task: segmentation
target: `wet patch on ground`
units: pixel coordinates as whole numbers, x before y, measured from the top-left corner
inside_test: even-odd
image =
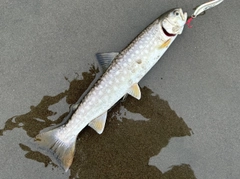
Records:
[[[187,125],[182,118],[178,117],[176,113],[171,109],[167,101],[162,100],[159,96],[154,94],[151,90],[146,87],[141,87],[142,96],[141,100],[137,100],[129,96],[123,102],[119,102],[109,111],[106,126],[103,134],[99,135],[91,128],[87,127],[79,134],[76,146],[76,151],[73,163],[70,169],[70,179],[77,178],[161,178],[165,179],[170,178],[176,178],[181,179],[190,178],[195,178],[194,173],[189,165],[183,164],[179,166],[173,166],[171,170],[163,173],[155,167],[148,165],[150,158],[158,154],[161,149],[168,145],[169,141],[172,137],[191,136],[191,130]],[[91,65],[89,72],[84,72],[81,79],[75,79],[69,82],[69,89],[55,96],[44,96],[38,105],[30,107],[30,111],[25,114],[14,116],[6,121],[4,128],[0,130],[0,136],[4,137],[4,132],[18,128],[24,129],[29,137],[34,138],[42,130],[47,127],[59,124],[65,119],[68,114],[66,112],[59,114],[49,109],[50,106],[55,105],[65,98],[65,102],[69,105],[76,103],[80,97],[97,75],[98,69]],[[27,140],[25,144],[19,143],[20,148],[26,152],[25,157],[45,164],[45,166],[52,165],[53,168],[58,167],[45,155],[37,151],[32,150],[30,144],[29,146]],[[117,118],[121,112],[122,106],[126,110],[132,113],[139,113],[148,120],[127,119],[123,117],[120,122]],[[60,115],[57,120],[49,119],[55,115]]]

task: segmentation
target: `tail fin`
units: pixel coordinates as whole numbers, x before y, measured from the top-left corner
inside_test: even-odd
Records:
[[[70,138],[65,141],[64,141],[59,138],[58,138],[57,134],[61,128],[58,128],[42,133],[38,135],[35,137],[35,141],[40,147],[41,148],[47,149],[54,157],[62,168],[66,171],[64,172],[68,171],[68,170],[72,163],[75,151],[75,146],[76,138],[77,136]]]

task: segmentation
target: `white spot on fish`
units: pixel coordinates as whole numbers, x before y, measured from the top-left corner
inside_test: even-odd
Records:
[[[133,81],[131,79],[128,81],[129,85],[132,85]]]
[[[146,49],[145,48],[144,53],[148,54],[150,52]]]
[[[86,110],[89,110],[91,108],[89,107],[91,106],[87,105],[85,106]]]
[[[103,95],[103,92],[101,91],[100,90],[98,94],[101,96]]]
[[[117,83],[121,82],[117,79],[115,79],[115,82]]]

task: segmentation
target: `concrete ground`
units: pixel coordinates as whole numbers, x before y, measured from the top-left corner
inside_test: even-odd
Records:
[[[77,149],[72,167],[66,174],[47,157],[36,150],[31,142],[34,137],[44,128],[60,122],[69,110],[69,106],[77,100],[95,77],[97,64],[95,58],[95,53],[102,52],[120,51],[142,30],[157,17],[171,8],[180,7],[189,14],[193,13],[193,8],[205,2],[201,0],[190,1],[186,0],[131,0],[127,1],[79,0],[66,1],[62,0],[14,0],[10,1],[2,0],[0,4],[0,90],[1,109],[0,130],[0,179],[37,178],[51,179],[80,178],[170,178],[235,179],[239,178],[240,154],[240,124],[239,120],[240,102],[240,20],[240,0],[225,1],[220,5],[208,11],[204,16],[200,16],[192,22],[193,28],[185,28],[183,34],[179,36],[166,53],[140,83],[143,97],[140,101],[128,97],[125,101],[119,104],[110,112],[106,128],[101,137],[89,128],[82,132],[77,141]],[[138,118],[138,122],[131,120]]]

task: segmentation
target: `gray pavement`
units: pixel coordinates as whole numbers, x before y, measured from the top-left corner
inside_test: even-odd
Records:
[[[117,1],[89,0],[58,1],[50,0],[46,1],[40,0],[1,0],[0,5],[0,90],[1,109],[0,130],[0,179],[35,178],[56,178],[60,179],[71,178],[135,178],[162,178],[235,179],[239,178],[240,155],[240,125],[239,121],[240,101],[240,20],[240,1],[236,0],[226,1],[192,22],[193,28],[185,28],[183,34],[177,38],[166,53],[140,83],[144,98],[139,101],[130,98],[115,107],[109,115],[108,123],[101,137],[90,129],[86,129],[79,137],[77,144],[77,149],[72,168],[66,173],[52,163],[50,159],[38,152],[31,142],[34,136],[44,128],[60,122],[68,112],[69,106],[77,100],[95,77],[97,64],[95,58],[95,53],[102,52],[120,51],[142,30],[157,17],[166,11],[174,7],[180,7],[190,15],[194,7],[205,2],[201,0],[190,1],[186,0]],[[140,118],[134,122],[132,118]]]

